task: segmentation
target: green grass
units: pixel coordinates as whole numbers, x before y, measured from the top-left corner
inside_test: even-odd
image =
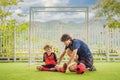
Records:
[[[50,72],[44,71],[45,72],[39,71],[36,70],[36,65],[34,65],[30,67],[29,68],[28,63],[0,63],[0,80],[120,80],[120,62],[99,62],[97,63],[96,61],[95,65],[97,69],[97,71],[92,72],[88,71],[85,73],[81,75],[79,74],[75,74],[73,71],[72,73],[68,71],[65,73],[54,72]]]

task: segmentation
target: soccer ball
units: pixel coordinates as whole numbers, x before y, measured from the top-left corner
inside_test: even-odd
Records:
[[[76,66],[75,70],[76,74],[82,74],[87,70],[85,65],[82,63],[78,63]]]

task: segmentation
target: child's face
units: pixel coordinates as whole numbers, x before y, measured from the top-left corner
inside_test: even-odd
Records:
[[[47,53],[51,53],[52,49],[50,48],[45,48],[45,50]]]

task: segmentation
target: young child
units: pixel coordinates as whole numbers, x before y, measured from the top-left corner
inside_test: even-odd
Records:
[[[67,65],[66,64],[62,64],[64,65],[60,67],[61,66],[57,67],[59,65],[55,65],[57,64],[57,58],[55,53],[53,52],[52,51],[52,46],[48,45],[45,45],[44,48],[45,51],[43,55],[43,60],[45,63],[45,65],[37,66],[37,69],[41,71],[56,71],[65,73],[67,68]]]
[[[44,51],[45,51],[43,55],[43,62],[45,62],[45,65],[37,66],[37,69],[41,71],[55,71],[56,70],[55,67],[57,63],[57,58],[55,53],[53,52],[52,51],[52,46],[50,45],[45,45],[44,47]]]

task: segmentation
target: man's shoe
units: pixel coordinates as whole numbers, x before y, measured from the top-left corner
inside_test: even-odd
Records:
[[[90,71],[96,71],[96,69],[93,65],[89,70]]]

